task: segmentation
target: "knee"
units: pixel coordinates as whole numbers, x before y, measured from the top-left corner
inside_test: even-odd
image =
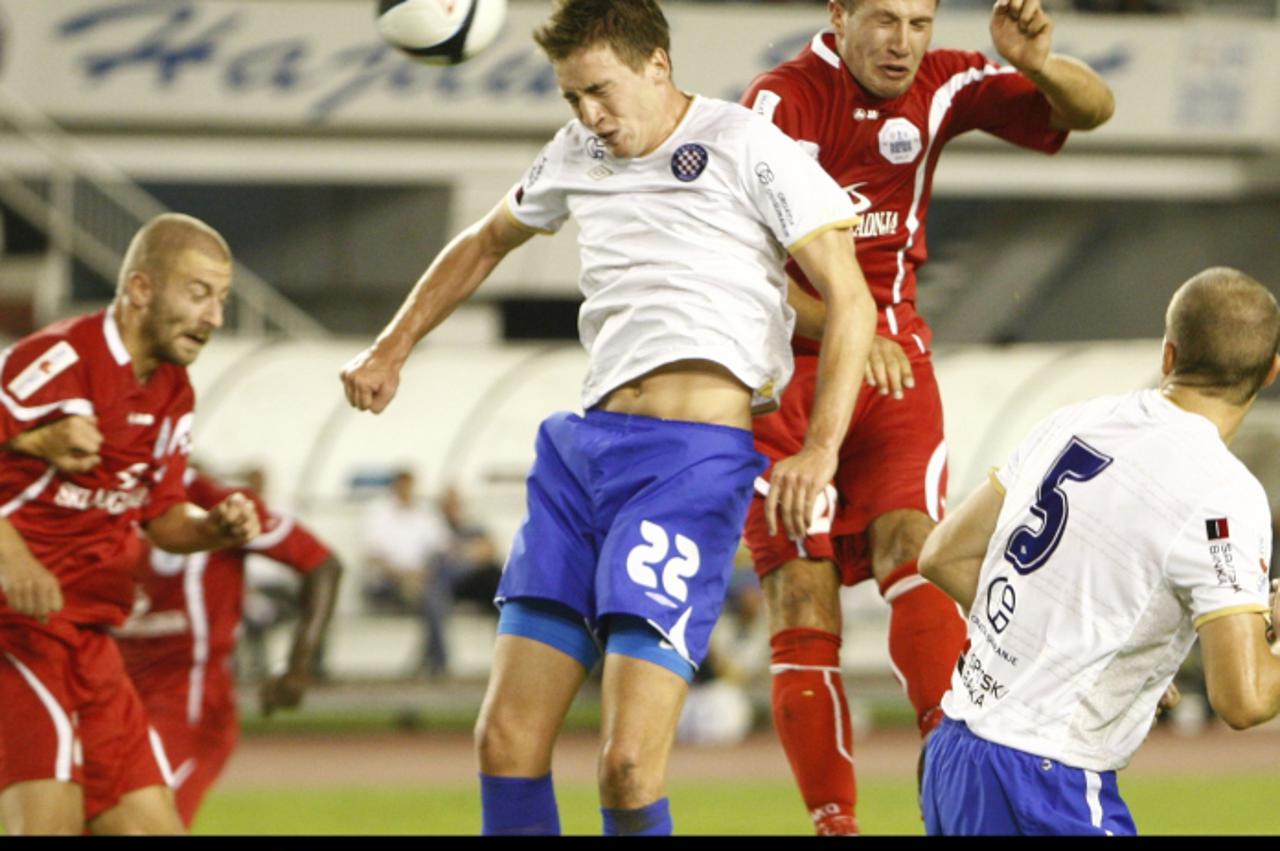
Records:
[[[609,742],[602,751],[599,764],[599,783],[601,802],[606,807],[621,809],[635,809],[649,805],[661,797],[661,778],[654,775],[653,767],[645,764],[639,747],[630,747],[625,744]]]
[[[873,572],[878,580],[882,580],[898,566],[919,559],[928,535],[936,525],[928,515],[913,510],[889,513],[876,519],[870,528],[870,538]]]
[[[765,576],[763,585],[770,622],[770,633],[776,633],[785,629],[805,628],[839,632],[841,627],[839,598],[840,578],[834,564],[826,561],[792,561]]]
[[[533,739],[526,727],[514,713],[487,706],[482,709],[473,731],[473,741],[480,769],[483,773],[507,776],[540,776],[550,770],[550,749]]]

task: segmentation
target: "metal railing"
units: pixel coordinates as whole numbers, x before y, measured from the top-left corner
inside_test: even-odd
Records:
[[[0,201],[48,236],[51,250],[63,257],[61,280],[45,285],[35,295],[37,316],[59,315],[71,300],[71,257],[108,283],[115,281],[128,241],[145,222],[169,209],[125,174],[63,130],[54,121],[4,88],[0,88],[0,131],[22,142],[21,158],[35,160],[39,165],[19,167],[0,159]],[[293,339],[326,335],[324,327],[242,263],[235,262],[235,286],[228,315],[228,330],[248,334],[279,334]]]

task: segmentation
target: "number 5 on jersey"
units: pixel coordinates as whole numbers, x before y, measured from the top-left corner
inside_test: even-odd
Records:
[[[1019,574],[1026,575],[1042,567],[1057,548],[1069,517],[1068,497],[1062,486],[1067,479],[1084,483],[1096,477],[1112,463],[1113,458],[1095,449],[1074,435],[1059,455],[1038,487],[1036,500],[1031,507],[1032,514],[1042,522],[1038,531],[1028,524],[1021,525],[1011,534],[1003,556]]]

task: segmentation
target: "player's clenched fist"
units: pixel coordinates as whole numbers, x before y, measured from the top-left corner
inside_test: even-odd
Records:
[[[990,29],[993,43],[1002,57],[1021,72],[1034,73],[1041,70],[1050,52],[1053,22],[1041,7],[1041,0],[997,0],[993,8]]]
[[[232,545],[243,544],[256,537],[262,530],[254,503],[242,494],[237,492],[228,496],[209,511],[209,519],[223,536],[231,539]]]
[[[347,399],[352,406],[359,410],[369,410],[376,414],[382,412],[390,402],[398,389],[400,364],[379,351],[376,344],[351,359],[340,373]]]
[[[52,573],[31,556],[19,557],[9,557],[0,562],[0,588],[4,593],[9,606],[16,612],[43,620],[63,607],[63,599],[59,583]]]

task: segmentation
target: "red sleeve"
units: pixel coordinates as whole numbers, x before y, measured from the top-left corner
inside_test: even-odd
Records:
[[[817,142],[820,134],[817,118],[820,114],[817,94],[807,82],[797,76],[776,69],[756,77],[743,96],[741,104],[768,119],[793,139]]]
[[[310,572],[328,559],[332,552],[311,531],[293,518],[286,515],[270,514],[264,522],[264,530],[258,537],[245,546],[246,550],[260,554],[302,573]]]
[[[1069,133],[1055,128],[1051,125],[1051,107],[1048,100],[1028,78],[989,60],[980,53],[955,51],[954,56],[958,63],[955,73],[964,73],[966,68],[975,81],[958,89],[948,135],[955,136],[973,129],[982,130],[1016,145],[1050,154],[1055,153],[1064,145]],[[992,73],[997,68],[1007,73]]]
[[[95,411],[88,392],[88,372],[81,353],[64,337],[42,333],[22,340],[0,355],[0,444],[22,432],[69,415],[93,415]]]

